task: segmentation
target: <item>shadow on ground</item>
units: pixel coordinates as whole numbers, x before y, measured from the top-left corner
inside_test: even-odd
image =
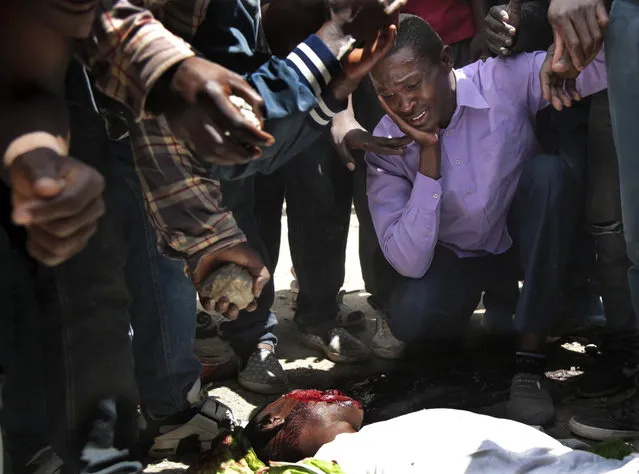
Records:
[[[338,388],[364,404],[366,423],[373,423],[425,408],[445,407],[468,410],[499,417],[504,416],[512,374],[515,348],[513,338],[493,337],[476,331],[462,344],[449,346],[443,351],[418,353],[403,361],[389,361],[373,357],[367,364],[351,365],[336,365],[322,358],[320,353],[304,346],[298,340],[291,310],[291,292],[287,290],[277,291],[274,309],[280,322],[276,332],[279,339],[277,354],[289,376],[290,388]],[[571,437],[567,429],[567,422],[573,415],[606,405],[603,399],[583,400],[574,395],[574,380],[594,359],[583,349],[588,340],[581,337],[564,337],[549,347],[549,377],[557,408],[557,417],[553,425],[545,428],[548,433],[557,438]],[[247,420],[254,409],[268,403],[277,397],[252,393],[241,388],[234,378],[219,383],[209,392],[229,405],[240,420]],[[350,307],[363,311],[367,316],[366,327],[355,333],[369,344],[375,331],[376,314],[367,303],[367,294],[359,291],[346,294],[345,301]],[[161,465],[152,466],[150,472],[180,472],[184,467],[168,464],[161,470]]]

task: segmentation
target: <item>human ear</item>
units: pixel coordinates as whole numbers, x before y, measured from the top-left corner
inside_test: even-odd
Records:
[[[453,69],[454,65],[454,60],[452,48],[448,45],[445,45],[442,49],[440,57],[441,64],[444,69],[449,72]]]
[[[258,422],[258,425],[261,431],[271,431],[276,429],[285,423],[285,418],[275,415],[267,414],[263,419]]]

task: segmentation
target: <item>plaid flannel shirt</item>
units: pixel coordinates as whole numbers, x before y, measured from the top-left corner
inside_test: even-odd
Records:
[[[197,269],[203,257],[246,241],[230,212],[222,208],[219,182],[211,177],[237,178],[279,166],[284,157],[292,157],[316,138],[334,115],[346,106],[334,99],[327,87],[331,79],[340,69],[339,62],[318,37],[311,36],[285,59],[262,57],[255,54],[259,28],[259,6],[256,0],[119,0],[102,0],[103,13],[99,16],[92,38],[84,43],[79,55],[93,72],[98,87],[109,96],[131,107],[138,121],[131,124],[131,136],[136,165],[143,187],[150,216],[158,232],[159,246],[166,255],[185,260],[191,273]],[[246,75],[248,80],[265,99],[266,130],[275,136],[277,144],[265,150],[263,161],[243,167],[224,167],[206,166],[196,159],[186,145],[173,138],[165,119],[145,116],[145,100],[156,80],[171,67],[196,54],[189,43],[193,43],[201,54],[209,59]],[[238,61],[247,68],[238,71]],[[244,17],[238,19],[237,11],[244,12]],[[236,8],[239,1],[243,8]]]
[[[235,0],[166,0],[143,2],[168,29],[194,45],[199,52],[209,59],[245,75],[265,101],[265,129],[275,136],[277,144],[264,150],[264,158],[247,166],[227,167],[206,166],[195,158],[187,146],[171,136],[167,122],[162,118],[145,118],[131,125],[131,135],[136,164],[143,186],[150,215],[157,230],[161,250],[171,257],[185,259],[191,273],[196,271],[203,257],[246,241],[230,212],[222,207],[219,181],[212,178],[236,178],[264,171],[284,157],[292,157],[319,136],[332,117],[346,106],[334,100],[327,86],[333,76],[341,70],[339,62],[319,38],[311,36],[284,60],[255,55],[259,28],[259,6],[255,0],[242,0],[243,9],[238,9]],[[237,11],[247,12],[245,17],[238,21]],[[238,70],[238,64],[245,64],[246,70]]]
[[[130,108],[138,121],[131,127],[132,145],[150,217],[158,232],[158,244],[163,253],[171,257],[185,260],[192,271],[198,266],[200,250],[218,251],[246,240],[230,213],[220,207],[221,195],[219,182],[208,178],[204,169],[191,155],[184,145],[170,136],[162,118],[152,119],[145,111],[146,98],[159,77],[181,61],[197,55],[189,43],[204,17],[210,0],[102,0],[100,12],[90,38],[79,43],[77,51],[80,60],[89,67],[95,79],[95,85],[107,95]],[[163,21],[170,25],[173,33],[164,28]]]

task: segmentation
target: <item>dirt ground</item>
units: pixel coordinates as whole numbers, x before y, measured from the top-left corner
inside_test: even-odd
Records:
[[[289,376],[291,388],[339,388],[362,402],[366,413],[365,423],[376,422],[424,408],[444,407],[466,409],[499,417],[504,415],[512,368],[513,350],[512,342],[488,337],[476,331],[463,347],[456,347],[445,353],[420,354],[406,360],[397,362],[383,360],[373,357],[369,363],[357,365],[337,365],[320,357],[319,353],[300,344],[297,339],[292,318],[290,285],[292,280],[288,241],[283,238],[279,264],[275,273],[276,299],[274,310],[280,322],[276,332],[280,342],[276,353]],[[573,395],[572,382],[593,359],[584,352],[584,339],[570,338],[559,341],[552,346],[549,373],[558,411],[557,420],[545,431],[557,438],[570,438],[566,423],[575,414],[605,406],[605,400],[580,400]],[[369,343],[375,330],[375,312],[368,304],[359,266],[357,243],[358,223],[353,213],[350,227],[344,288],[347,292],[345,302],[353,308],[363,310],[367,316],[367,325],[357,335]],[[217,397],[231,407],[239,419],[245,420],[254,408],[266,404],[274,398],[248,392],[239,387],[235,380],[227,380],[214,387],[210,394]],[[188,465],[165,461],[148,467],[147,472],[161,472],[167,474],[183,472]],[[481,320],[482,310],[478,309],[473,320]],[[285,218],[283,220],[283,236],[287,236]]]

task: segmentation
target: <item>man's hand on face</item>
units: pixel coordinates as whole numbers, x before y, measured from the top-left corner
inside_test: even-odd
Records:
[[[253,288],[253,293],[256,299],[260,296],[263,289],[266,284],[270,279],[270,274],[263,261],[257,252],[246,244],[244,243],[238,245],[204,257],[199,266],[196,272],[192,277],[196,289],[199,289],[199,284],[205,280],[209,275],[222,266],[229,263],[234,263],[246,269],[254,277]],[[239,315],[239,309],[235,304],[226,297],[222,297],[216,303],[206,298],[201,298],[201,303],[205,309],[214,310],[231,320],[236,319]],[[257,301],[255,301],[246,308],[247,311],[254,311],[257,307]]]
[[[369,41],[361,48],[356,48],[349,52],[342,60],[342,73],[330,83],[335,98],[341,101],[347,99],[355,90],[363,78],[373,69],[377,62],[384,58],[393,47],[397,33],[397,27],[394,25],[390,25],[377,33],[375,37]]]
[[[564,47],[568,49],[573,64],[579,72],[591,61],[595,58],[603,43],[604,33],[609,21],[606,7],[603,0],[551,0],[548,12],[548,19],[555,33],[555,47],[557,54],[562,55]]]
[[[488,49],[495,54],[506,56],[510,54],[515,42],[515,37],[521,21],[521,2],[517,1],[512,1],[507,5],[493,6],[486,17],[485,22],[485,29],[486,41]]]
[[[561,110],[565,107],[571,107],[573,100],[580,101],[581,97],[576,88],[576,79],[580,72],[573,65],[568,50],[564,50],[560,58],[557,56],[554,45],[549,48],[544,62],[540,70],[540,82],[544,99],[548,101],[556,110]]]
[[[439,136],[437,132],[431,132],[418,130],[408,123],[395,113],[392,110],[385,102],[382,96],[378,96],[381,104],[384,109],[389,116],[405,135],[420,145],[422,149],[431,147],[439,143]]]
[[[203,161],[220,165],[229,165],[245,163],[261,156],[261,147],[273,145],[275,139],[269,134],[261,130],[263,100],[251,86],[239,75],[219,65],[201,58],[194,57],[185,60],[177,67],[170,81],[170,91],[178,97],[177,105],[163,111],[161,92],[156,93],[159,111],[164,113],[175,136],[187,142],[198,154]],[[259,125],[243,115],[231,101],[231,96],[240,97],[251,106]]]
[[[355,169],[355,160],[351,153],[351,150],[357,149],[369,152],[388,155],[403,155],[407,145],[411,143],[413,139],[409,137],[400,137],[394,138],[378,137],[374,136],[362,127],[357,121],[350,110],[346,110],[336,115],[333,119],[331,130],[333,141],[340,157],[346,166],[351,171]]]
[[[12,195],[12,218],[15,224],[27,228],[28,236],[27,248],[31,256],[44,265],[55,266],[67,260],[82,250],[96,230],[99,218],[104,214],[104,204],[101,197],[104,187],[104,179],[95,169],[70,157],[62,156],[47,148],[39,148],[19,156],[12,164],[9,170],[9,178]]]

